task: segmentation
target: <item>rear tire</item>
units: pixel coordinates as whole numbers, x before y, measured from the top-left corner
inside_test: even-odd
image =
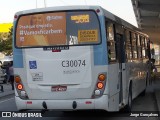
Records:
[[[145,96],[147,84],[148,78],[149,80],[148,74],[147,72],[146,81],[146,86],[144,90],[140,93],[140,96]]]
[[[131,82],[129,89],[128,99],[128,103],[126,107],[126,111],[129,112],[131,112],[132,108],[132,84]]]
[[[145,90],[142,91],[140,95],[141,96],[145,96],[146,91],[146,87]]]

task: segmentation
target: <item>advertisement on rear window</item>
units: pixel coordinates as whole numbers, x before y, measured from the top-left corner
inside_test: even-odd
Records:
[[[38,14],[26,16],[24,16],[19,19],[18,26],[16,34],[17,46],[45,46],[52,45],[65,44],[66,42],[66,20],[65,13],[49,13],[45,14]]]
[[[20,17],[17,24],[16,31],[16,46],[19,47],[41,47],[39,46],[45,47],[49,47],[50,45],[51,50],[56,48],[51,48],[53,46],[55,47],[60,46],[88,44],[96,44],[100,42],[100,31],[98,18],[95,12],[91,11],[75,11],[73,12],[60,12],[48,13],[36,14],[20,16]],[[46,51],[49,48],[45,48]]]

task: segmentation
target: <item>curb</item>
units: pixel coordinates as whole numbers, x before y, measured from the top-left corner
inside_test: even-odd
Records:
[[[160,91],[156,90],[154,90],[154,95],[157,108],[159,116],[158,119],[160,120]],[[159,101],[159,102],[158,103],[158,101]]]
[[[160,91],[155,90],[154,92],[156,100],[158,110],[160,113]]]

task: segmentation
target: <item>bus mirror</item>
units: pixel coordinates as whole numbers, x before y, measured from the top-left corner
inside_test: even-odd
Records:
[[[155,55],[155,49],[153,47],[151,50],[151,54],[154,55]]]

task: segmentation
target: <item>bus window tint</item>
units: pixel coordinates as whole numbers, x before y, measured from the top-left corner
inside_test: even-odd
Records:
[[[140,38],[139,34],[137,37],[137,42],[138,54],[138,58],[141,59],[142,57],[142,50],[141,52],[142,48]]]
[[[129,62],[132,58],[132,49],[130,37],[130,33],[127,29],[125,32],[126,36],[126,57]]]
[[[100,27],[98,18],[95,12],[93,11],[75,11],[71,12],[60,12],[46,13],[36,14],[38,13],[22,16],[18,19],[16,29],[16,46],[19,47],[37,47],[50,46],[71,45],[82,45],[99,44],[101,39],[100,38]]]
[[[114,34],[114,29],[113,24],[109,23],[107,25],[107,37],[108,43],[107,41],[108,49],[108,54],[109,62],[114,62],[116,59],[115,45]]]
[[[143,36],[141,41],[142,45],[142,56],[144,59],[146,55],[145,46],[145,40]]]
[[[145,38],[145,46],[146,56],[144,57],[148,58],[149,57],[148,54],[148,41],[146,37]]]
[[[68,26],[66,31],[67,33],[67,43],[68,45],[81,44],[99,43],[100,42],[100,38],[99,23],[98,19],[95,13],[96,12],[90,11],[84,11],[82,12],[67,12],[67,26]]]
[[[135,33],[131,33],[132,44],[133,54],[133,58],[135,59],[139,58],[137,56],[137,49],[136,38],[136,34]]]

